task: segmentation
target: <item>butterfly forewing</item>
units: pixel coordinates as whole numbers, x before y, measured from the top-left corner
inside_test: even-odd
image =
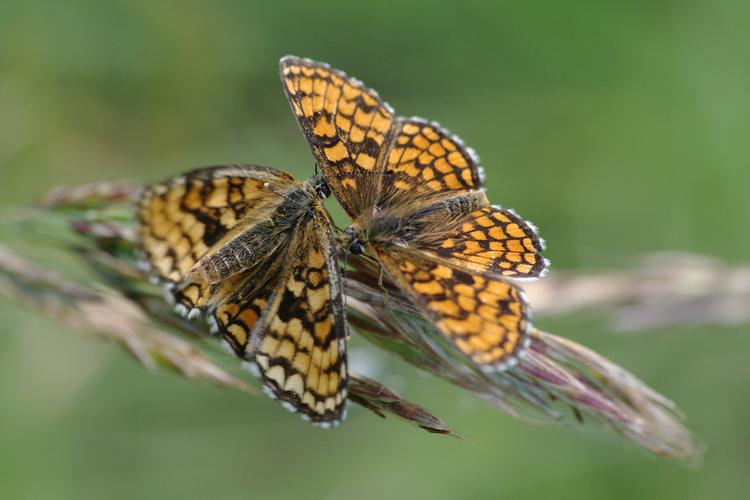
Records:
[[[440,244],[424,251],[434,256],[482,273],[489,273],[511,278],[531,278],[541,276],[546,269],[547,261],[540,253],[544,248],[543,242],[537,235],[534,227],[510,210],[494,207],[473,210],[457,228],[447,234]]]
[[[313,220],[299,228],[288,249],[289,267],[284,270],[273,286],[238,294],[219,306],[213,314],[218,329],[237,353],[249,360],[262,378],[265,390],[292,410],[297,411],[314,421],[324,425],[337,423],[343,416],[347,387],[346,344],[346,325],[344,315],[342,285],[327,216],[320,209]]]
[[[376,203],[383,168],[385,151],[392,133],[394,118],[392,109],[380,99],[376,92],[363,86],[360,82],[324,64],[287,55],[280,63],[281,79],[292,109],[328,184],[341,205],[352,218],[356,218]]]
[[[277,170],[253,165],[211,167],[192,171],[146,189],[139,203],[140,238],[147,261],[153,274],[164,280],[175,283],[181,281],[197,262],[240,227],[247,227],[260,220],[283,200],[268,187],[275,186],[275,190],[284,191],[295,184],[294,177]]]
[[[193,311],[204,311],[208,308],[219,304],[238,288],[237,287],[247,280],[251,272],[245,272],[233,276],[226,280],[215,283],[209,283],[202,281],[183,281],[174,284],[170,283],[166,287],[168,295],[175,303],[176,310],[183,315],[186,315]]]
[[[346,358],[346,328],[341,284],[329,219],[311,182],[299,185],[292,176],[270,168],[255,166],[234,166],[200,169],[146,189],[139,205],[140,233],[143,249],[153,275],[166,285],[180,312],[206,310],[213,330],[219,331],[236,354],[250,363],[261,378],[266,391],[291,409],[322,425],[331,425],[341,420],[346,398],[347,375]]]

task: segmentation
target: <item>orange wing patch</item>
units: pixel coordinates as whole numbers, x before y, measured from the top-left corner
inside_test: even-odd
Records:
[[[530,325],[528,320],[526,304],[520,290],[510,283],[469,272],[456,267],[438,263],[417,252],[392,252],[377,251],[378,256],[389,275],[426,317],[464,354],[488,371],[500,371],[515,363],[519,351],[528,342]]]
[[[442,260],[446,260],[456,265],[460,265],[470,270],[512,278],[533,278],[544,274],[549,262],[541,255],[545,243],[538,236],[534,227],[512,211],[496,207],[475,209],[457,229],[450,233],[446,239],[436,248],[426,249],[426,252]]]
[[[476,155],[458,138],[436,124],[417,118],[400,119],[397,124],[397,132],[393,140],[387,157],[381,203],[393,197],[408,197],[450,192],[458,193],[481,189],[483,181],[483,174]]]
[[[366,208],[374,204],[383,167],[381,158],[393,125],[394,118],[392,109],[380,100],[376,92],[364,87],[362,83],[325,64],[290,56],[281,59],[280,68],[282,82],[293,111],[328,184],[342,206],[351,217],[355,218]]]
[[[240,358],[252,357],[248,348],[253,330],[271,298],[273,293],[273,289],[261,289],[259,290],[251,290],[250,294],[241,292],[232,296],[212,310],[209,316],[209,322],[213,333],[220,332],[223,338]]]

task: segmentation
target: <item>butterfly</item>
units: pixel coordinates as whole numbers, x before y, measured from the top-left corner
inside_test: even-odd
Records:
[[[346,345],[348,334],[343,298],[343,287],[330,218],[321,202],[330,193],[324,180],[317,176],[301,184],[289,174],[267,167],[252,165],[234,165],[198,169],[146,188],[138,202],[139,234],[146,261],[154,277],[164,284],[178,311],[190,317],[205,315],[213,330],[218,331],[229,346],[262,381],[264,391],[290,409],[324,427],[335,425],[344,418],[347,393]]]
[[[377,260],[386,274],[431,323],[466,356],[487,371],[500,371],[514,363],[521,348],[529,341],[530,326],[528,309],[522,290],[510,280],[541,276],[548,263],[541,255],[544,245],[533,226],[510,210],[491,205],[483,190],[483,173],[476,155],[463,142],[433,121],[395,116],[394,110],[363,83],[326,64],[288,55],[279,62],[282,82],[291,107],[328,186],[353,221],[348,230],[348,250]]]

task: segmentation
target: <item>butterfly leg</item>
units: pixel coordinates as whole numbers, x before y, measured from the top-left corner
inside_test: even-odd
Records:
[[[388,289],[384,285],[384,275],[385,269],[383,265],[379,263],[379,270],[378,285],[384,295],[384,307],[387,307],[388,303],[389,295]]]

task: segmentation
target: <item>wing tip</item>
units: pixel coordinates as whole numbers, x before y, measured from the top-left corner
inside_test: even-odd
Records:
[[[357,78],[348,74],[342,70],[335,68],[327,63],[309,58],[292,55],[286,55],[279,59],[279,67],[282,78],[286,75],[286,70],[292,66],[306,66],[312,68],[320,68],[325,70],[348,82],[362,91],[369,94],[383,106],[391,115],[395,116],[395,110],[390,104],[382,99],[377,91]],[[286,86],[284,91],[288,93]]]
[[[478,179],[477,189],[483,188],[486,179],[484,166],[482,166],[480,157],[476,151],[471,147],[467,145],[461,137],[453,133],[447,128],[441,125],[438,121],[430,120],[415,115],[410,117],[401,118],[402,121],[408,121],[422,125],[430,126],[434,128],[440,133],[456,144],[456,145],[473,163],[476,168]]]
[[[315,426],[324,429],[331,429],[340,426],[347,417],[348,413],[348,409],[347,402],[349,400],[344,399],[344,401],[340,407],[340,409],[334,413],[335,417],[328,420],[321,420],[319,421],[311,420],[311,423]],[[305,414],[301,414],[302,418],[307,420],[310,418]]]
[[[509,208],[505,208],[497,204],[493,204],[490,208],[500,211],[503,211],[509,214],[516,219],[516,223],[527,226],[531,234],[536,247],[541,251],[546,250],[546,241],[540,236],[538,227],[531,221],[521,216],[513,209]]]
[[[328,410],[321,415],[306,411],[305,407],[292,397],[286,395],[283,390],[279,389],[272,383],[265,381],[261,370],[256,361],[242,360],[241,367],[262,381],[261,388],[262,392],[271,399],[279,402],[283,408],[292,413],[299,415],[303,420],[308,421],[317,427],[326,428],[331,428],[338,427],[345,419],[347,415],[347,405],[348,401],[345,392],[341,403],[332,410]]]
[[[280,58],[279,63],[279,67],[283,76],[285,68],[293,66],[306,66],[316,68],[321,68],[338,73],[342,73],[341,71],[333,68],[327,63],[309,58],[288,54]]]

